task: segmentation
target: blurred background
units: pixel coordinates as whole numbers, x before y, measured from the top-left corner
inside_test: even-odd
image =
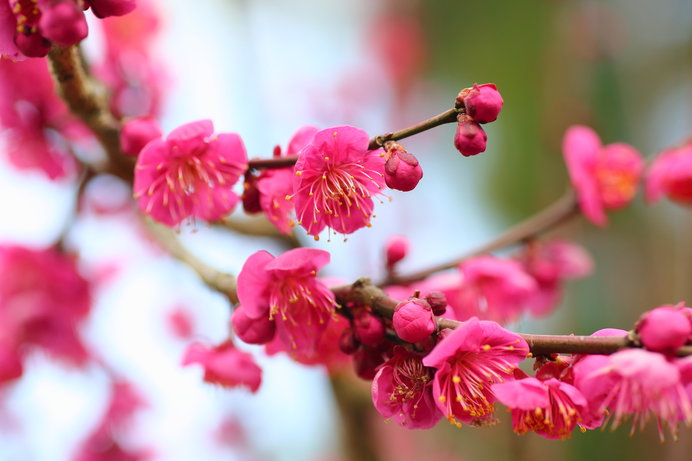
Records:
[[[390,234],[406,235],[414,244],[400,271],[404,273],[465,253],[556,200],[569,184],[560,149],[564,129],[573,124],[589,124],[605,142],[630,142],[647,158],[690,137],[692,126],[692,3],[682,0],[472,2],[457,0],[354,0],[346,3],[311,0],[208,0],[203,2],[139,0],[159,13],[153,41],[163,87],[158,115],[165,132],[186,122],[210,117],[218,132],[238,132],[252,157],[269,157],[275,145],[285,146],[299,126],[355,125],[373,135],[405,127],[450,108],[458,91],[475,83],[494,82],[505,98],[499,121],[487,126],[488,150],[479,156],[463,159],[453,147],[454,125],[440,127],[402,142],[420,161],[426,175],[414,193],[391,192],[391,199],[377,204],[372,228],[357,232],[344,243],[340,237],[314,242],[299,230],[300,241],[331,251],[332,261],[323,274],[352,280],[360,276],[383,277],[383,244]],[[348,453],[376,453],[382,460],[589,459],[690,459],[692,436],[683,428],[679,442],[659,444],[655,421],[631,438],[628,424],[615,431],[575,432],[569,441],[549,441],[535,435],[515,436],[508,415],[498,411],[502,422],[493,428],[456,428],[442,421],[431,431],[409,431],[381,420],[370,404],[369,385],[346,371],[330,377],[324,370],[298,365],[282,355],[266,357],[260,348],[246,347],[264,368],[263,383],[258,393],[217,388],[202,382],[200,369],[180,366],[182,352],[191,338],[217,343],[228,337],[229,302],[203,285],[192,271],[164,254],[148,241],[128,213],[98,213],[87,205],[69,228],[65,241],[79,256],[80,271],[94,283],[94,306],[81,334],[102,364],[80,368],[66,367],[37,352],[28,356],[22,378],[0,387],[0,461],[67,461],[99,420],[110,398],[110,373],[126,378],[146,402],[131,423],[126,443],[161,460],[344,460]],[[587,334],[604,327],[630,328],[641,313],[658,305],[692,300],[692,213],[668,202],[650,207],[639,196],[633,205],[610,216],[610,226],[601,230],[580,218],[560,228],[555,234],[578,241],[592,254],[597,267],[593,276],[568,286],[561,307],[549,319],[522,319],[509,328],[526,333]],[[2,156],[0,174],[0,240],[39,248],[53,244],[73,218],[75,178],[51,181],[35,171],[18,171]],[[217,268],[237,274],[247,256],[262,248],[276,254],[286,249],[279,240],[239,235],[200,224],[182,228],[181,239],[193,252]],[[114,178],[99,178],[86,193],[86,200],[125,202],[131,193]],[[102,61],[103,33],[96,19],[84,46],[90,62]],[[175,332],[175,316],[189,320],[192,333],[185,338]],[[246,219],[238,209],[233,218]]]

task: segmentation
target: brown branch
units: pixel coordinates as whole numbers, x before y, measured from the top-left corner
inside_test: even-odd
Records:
[[[90,128],[104,148],[111,165],[110,172],[132,183],[134,163],[132,159],[122,154],[119,144],[120,123],[109,109],[104,89],[97,84],[87,73],[80,54],[80,48],[76,45],[65,47],[54,45],[48,55],[48,59],[53,77],[59,93],[68,106],[71,112],[81,120]]]
[[[207,286],[227,296],[233,304],[238,302],[236,286],[236,279],[233,275],[222,272],[205,263],[187,250],[180,242],[177,236],[173,230],[167,227],[154,222],[150,218],[143,217],[143,221],[152,235],[156,238],[157,242],[172,256],[177,259],[186,264],[196,272]]]
[[[562,223],[579,214],[576,197],[570,189],[565,195],[543,210],[511,228],[493,240],[456,259],[404,276],[392,274],[379,285],[383,286],[397,284],[403,285],[422,280],[438,272],[457,267],[461,262],[474,257],[493,252],[530,239],[548,231]]]
[[[629,336],[621,337],[601,337],[566,335],[548,335],[520,334],[527,342],[531,352],[535,355],[547,355],[556,353],[611,354],[621,349],[631,347],[638,347],[637,342]],[[337,300],[341,305],[351,302],[369,306],[380,315],[387,318],[392,318],[395,306],[400,302],[392,298],[366,278],[362,278],[352,284],[333,288]],[[439,329],[449,328],[453,329],[460,325],[459,321],[438,317],[437,322]],[[683,346],[677,352],[678,356],[692,355],[692,346]]]
[[[458,114],[464,111],[461,109],[453,108],[442,113],[411,126],[398,131],[378,135],[370,139],[368,149],[373,150],[382,147],[386,141],[403,139],[436,127],[443,124],[456,122]],[[288,156],[266,159],[255,159],[249,161],[249,169],[281,168],[293,166],[296,162],[298,158],[297,156]]]
[[[288,248],[296,248],[302,246],[294,233],[287,235],[283,234],[263,215],[256,217],[252,217],[245,219],[240,219],[229,217],[215,223],[215,225],[229,229],[239,234],[251,236],[268,237],[274,238],[283,242]]]

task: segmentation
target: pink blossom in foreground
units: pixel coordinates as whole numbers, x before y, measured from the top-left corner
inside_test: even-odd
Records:
[[[581,392],[573,386],[553,378],[543,381],[531,377],[524,379],[492,385],[492,389],[498,400],[512,410],[512,423],[514,431],[519,434],[534,432],[549,439],[564,439],[570,436],[572,431],[577,424],[582,425],[585,419],[590,419],[588,404]]]
[[[230,340],[211,348],[197,342],[190,344],[186,351],[182,363],[183,367],[198,362],[204,369],[204,381],[226,387],[233,387],[244,386],[253,392],[257,391],[261,383],[261,370],[250,354],[237,349]]]
[[[23,358],[30,349],[39,348],[53,356],[72,364],[81,365],[87,361],[89,354],[78,334],[78,329],[89,313],[91,305],[90,286],[77,271],[75,261],[53,249],[34,250],[16,246],[0,246],[0,326],[0,383],[21,376]]]
[[[646,200],[652,203],[658,201],[664,196],[682,205],[692,205],[692,140],[688,140],[682,147],[669,149],[658,155],[650,167],[646,179]]]
[[[263,324],[269,320],[275,322],[278,339],[289,353],[298,357],[310,358],[314,355],[322,335],[335,314],[335,301],[333,293],[326,286],[316,278],[317,271],[329,262],[330,255],[326,251],[309,248],[298,248],[285,252],[276,258],[265,251],[258,251],[249,257],[238,276],[238,297],[245,315],[250,321],[255,320]]]
[[[646,313],[642,316],[637,324],[636,329],[645,348],[652,351],[674,354],[676,350],[682,346],[691,338],[692,332],[692,316],[690,316],[691,310],[682,303],[676,305],[666,305],[658,307]]]
[[[527,303],[529,311],[536,316],[546,316],[557,306],[562,294],[562,281],[581,278],[590,274],[593,270],[593,261],[584,248],[574,243],[563,241],[555,241],[544,243],[535,241],[526,245],[523,251],[517,258],[522,264],[526,272],[533,277],[537,285],[537,290]]]
[[[288,234],[294,224],[290,217],[293,211],[294,201],[286,198],[293,192],[293,169],[289,167],[276,169],[266,169],[258,176],[256,186],[260,194],[259,199],[260,207],[269,220],[273,224],[284,234]],[[300,150],[311,142],[319,128],[308,126],[304,126],[297,131],[291,139],[285,153],[286,156],[297,155]],[[277,148],[274,154],[275,158],[283,156],[280,148]]]
[[[674,364],[667,361],[663,355],[639,349],[626,349],[609,356],[586,356],[574,365],[575,385],[588,400],[591,410],[596,414],[607,414],[607,420],[612,420],[612,426],[616,427],[627,418],[632,418],[632,434],[638,425],[641,429],[652,415],[656,418],[661,439],[664,438],[663,429],[666,425],[676,438],[678,421],[682,421],[688,425],[692,424],[692,405],[681,381],[680,371]]]
[[[371,388],[373,404],[378,412],[385,418],[393,418],[401,425],[409,429],[427,429],[432,427],[438,422],[442,415],[433,398],[432,382],[435,369],[424,366],[420,355],[409,352],[401,347],[395,347],[393,357],[384,363],[379,369],[373,380]]]
[[[529,350],[527,343],[519,336],[504,329],[494,322],[482,321],[472,318],[458,327],[441,340],[423,360],[423,365],[437,369],[434,379],[433,392],[439,408],[451,423],[461,425],[460,421],[479,425],[493,423],[493,403],[497,398],[492,389],[492,384],[513,380],[516,365],[527,357]]]
[[[135,169],[134,192],[141,210],[163,224],[175,226],[187,219],[198,218],[207,221],[217,221],[232,211],[239,199],[232,188],[247,167],[246,151],[242,141],[238,134],[226,133],[213,135],[213,124],[209,119],[185,124],[175,129],[164,139],[157,139],[147,144],[138,157]]]
[[[537,287],[534,279],[527,274],[519,263],[515,261],[502,259],[491,256],[484,256],[467,260],[459,266],[462,276],[460,286],[451,292],[445,292],[449,303],[452,308],[448,314],[458,320],[465,320],[474,316],[504,323],[516,320],[522,313],[528,302],[536,292]]]
[[[3,129],[3,149],[12,165],[21,170],[39,170],[51,179],[59,179],[73,172],[76,168],[75,161],[68,148],[68,142],[86,135],[84,127],[71,116],[64,103],[57,94],[45,60],[29,60],[22,62],[11,62],[0,58],[0,124]]]
[[[596,225],[603,226],[607,223],[606,211],[622,208],[629,204],[634,197],[644,168],[644,164],[640,154],[632,146],[622,143],[616,143],[603,146],[597,134],[590,128],[583,126],[572,126],[567,131],[563,140],[563,152],[570,178],[576,193],[579,205],[583,214]]]
[[[299,223],[306,229],[308,234],[316,237],[326,227],[338,233],[349,234],[362,227],[369,226],[374,206],[372,196],[380,194],[384,186],[383,172],[384,160],[377,151],[368,150],[369,138],[365,131],[349,126],[339,126],[320,131],[315,134],[313,140],[300,151],[298,160],[294,168],[294,194],[296,214]]]

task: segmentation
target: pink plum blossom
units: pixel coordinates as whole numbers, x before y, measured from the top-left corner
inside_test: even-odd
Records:
[[[400,425],[410,429],[427,429],[433,427],[443,415],[437,406],[433,397],[432,383],[435,369],[424,366],[420,355],[406,351],[403,347],[395,347],[393,357],[382,364],[374,378],[371,387],[373,404],[378,412],[385,418],[394,418]]]
[[[499,401],[512,410],[512,423],[514,431],[519,434],[524,434],[532,431],[549,439],[564,439],[570,436],[572,431],[577,424],[583,426],[585,419],[590,421],[589,409],[587,401],[578,389],[571,385],[553,378],[543,381],[530,377],[519,380],[492,385],[492,390]]]
[[[83,365],[89,359],[89,354],[79,335],[77,330],[90,312],[91,298],[89,283],[78,273],[74,260],[52,249],[34,250],[17,246],[0,246],[0,305],[0,382],[16,378],[21,375],[23,358],[30,349],[39,348],[56,357],[72,364]]]
[[[250,354],[237,349],[230,340],[213,347],[209,347],[197,342],[190,344],[186,350],[182,363],[183,367],[198,362],[204,369],[204,381],[226,387],[235,387],[242,386],[246,387],[254,393],[258,390],[261,382],[261,370]]]
[[[459,320],[465,320],[474,316],[504,323],[516,320],[522,313],[528,302],[536,292],[537,286],[533,278],[529,276],[518,262],[489,256],[482,256],[465,261],[460,266],[461,282],[457,289],[445,292],[451,309],[447,314]]]
[[[513,380],[516,365],[527,357],[529,350],[527,343],[518,335],[505,330],[496,323],[472,318],[458,327],[442,339],[423,360],[423,365],[437,369],[434,379],[433,391],[438,407],[452,424],[461,425],[459,421],[477,424],[493,423],[493,403],[497,398],[492,389],[492,384]]]
[[[646,178],[646,199],[652,203],[658,201],[664,196],[680,204],[687,205],[692,205],[692,140],[688,140],[683,146],[666,150],[657,156],[648,171]]]
[[[563,241],[553,241],[545,243],[534,241],[526,245],[523,251],[517,258],[522,264],[526,272],[536,280],[537,288],[535,293],[527,303],[530,312],[536,316],[544,316],[548,314],[555,308],[561,297],[563,281],[581,278],[590,274],[593,270],[593,261],[584,248],[574,243]]]
[[[680,371],[674,364],[667,361],[663,355],[639,349],[626,349],[609,356],[587,356],[578,361],[574,366],[575,385],[588,400],[591,410],[596,414],[606,414],[606,409],[610,410],[607,417],[615,428],[628,417],[632,418],[632,434],[637,426],[642,427],[652,415],[657,419],[660,438],[664,439],[663,428],[666,424],[672,434],[676,436],[678,421],[684,421],[687,425],[692,424],[692,405],[680,378]]]
[[[583,126],[572,126],[567,131],[563,140],[563,152],[571,182],[575,190],[581,211],[594,224],[604,226],[607,222],[605,211],[618,209],[626,206],[633,199],[644,168],[644,163],[639,153],[632,146],[622,143],[616,143],[603,146],[597,134],[590,128]]]
[[[293,191],[293,169],[289,168],[266,169],[258,176],[256,185],[259,192],[259,205],[269,220],[273,224],[284,234],[288,234],[295,223],[289,218],[293,210],[294,201],[287,199]],[[288,156],[297,155],[300,150],[311,142],[319,128],[308,126],[304,126],[297,131],[291,139],[284,155]],[[276,148],[274,154],[275,158],[283,156],[280,148]]]
[[[371,347],[375,347],[383,341],[386,332],[384,324],[381,318],[371,312],[369,308],[362,307],[354,309],[353,328],[355,336],[361,343]]]
[[[297,357],[309,358],[314,356],[321,338],[335,314],[335,299],[333,294],[325,285],[316,278],[317,271],[329,262],[330,257],[327,251],[309,248],[297,248],[286,252],[276,258],[265,251],[259,251],[248,258],[238,276],[238,297],[244,314],[248,319],[265,324],[268,320],[275,322],[278,339],[287,351]]]
[[[349,234],[365,226],[369,226],[374,206],[372,196],[380,194],[384,186],[383,172],[384,168],[384,159],[378,152],[368,149],[369,141],[368,135],[362,130],[349,126],[337,126],[317,132],[312,141],[299,152],[298,160],[294,168],[295,179],[293,195],[298,222],[306,229],[308,234],[316,237],[326,227],[338,233]]]
[[[175,226],[187,219],[196,218],[208,221],[216,221],[232,211],[238,200],[232,188],[247,167],[246,151],[242,141],[238,134],[228,133],[213,135],[213,123],[207,119],[183,125],[175,129],[164,139],[153,140],[140,152],[135,170],[134,191],[141,210],[163,224]]]

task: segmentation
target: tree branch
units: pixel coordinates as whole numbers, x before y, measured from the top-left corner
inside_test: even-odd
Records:
[[[233,304],[238,302],[235,276],[220,271],[205,263],[187,250],[180,242],[177,236],[173,230],[165,226],[156,223],[149,218],[143,217],[143,221],[148,229],[158,242],[170,255],[186,264],[196,272],[207,286],[227,296]]]
[[[631,347],[639,347],[638,341],[631,335],[623,337],[603,337],[564,335],[548,335],[520,334],[527,342],[531,352],[535,355],[547,355],[556,353],[605,354],[611,354],[621,349]],[[333,288],[337,302],[343,305],[349,302],[355,302],[359,304],[369,306],[380,315],[387,318],[392,318],[395,306],[400,302],[391,298],[383,291],[366,278],[361,278],[351,285],[347,285]],[[437,317],[438,329],[450,328],[454,329],[462,323],[455,320]],[[678,356],[692,355],[692,346],[683,346],[677,352]]]
[[[399,276],[391,273],[384,282],[377,284],[383,286],[397,284],[403,285],[422,280],[438,272],[456,267],[465,260],[502,249],[528,240],[548,231],[562,223],[579,214],[576,198],[571,189],[565,195],[543,210],[511,228],[493,240],[474,250],[456,259],[404,276]]]
[[[111,164],[111,172],[125,180],[132,182],[134,164],[132,159],[122,154],[119,145],[120,122],[114,116],[108,106],[105,91],[87,73],[81,58],[79,46],[75,45],[67,47],[54,45],[48,55],[48,62],[59,93],[68,106],[71,112],[84,122],[93,132],[103,147]]]
[[[373,150],[382,147],[386,141],[403,139],[415,135],[443,124],[456,122],[458,114],[463,112],[463,109],[453,108],[416,124],[398,131],[378,135],[370,139],[368,149]],[[281,168],[293,166],[296,162],[298,158],[297,156],[288,156],[266,159],[255,159],[249,161],[249,169]]]

